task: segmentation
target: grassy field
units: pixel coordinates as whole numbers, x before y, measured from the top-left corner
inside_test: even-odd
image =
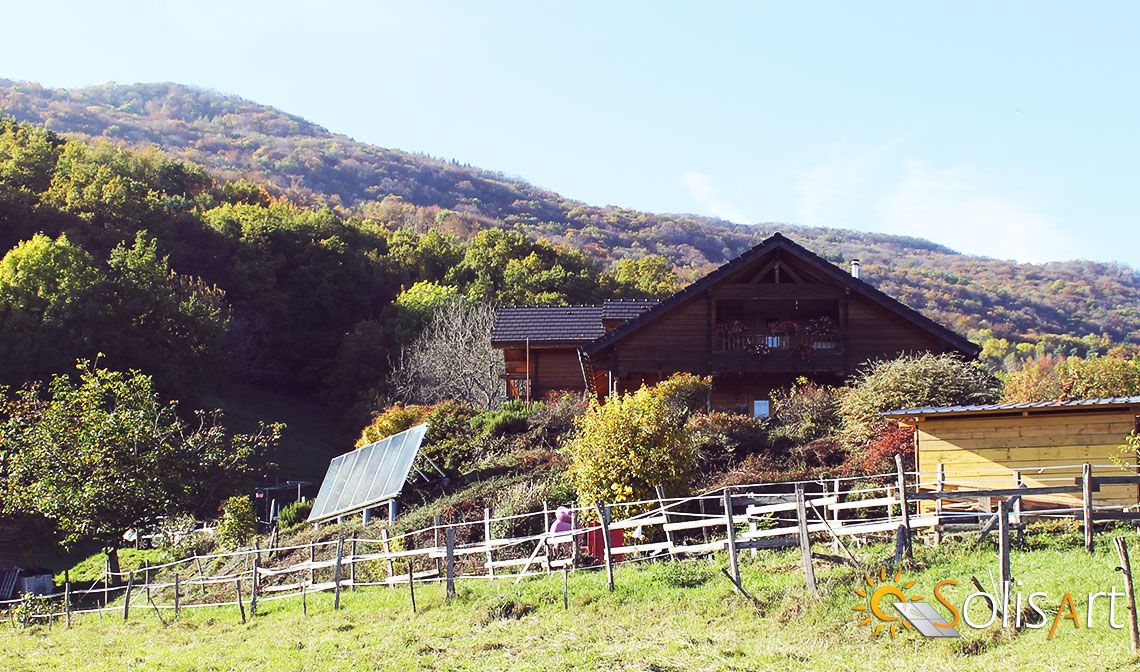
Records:
[[[0,630],[0,670],[506,670],[938,670],[1132,670],[1127,631],[1109,628],[1106,601],[1089,629],[1086,619],[1086,594],[1123,586],[1108,539],[1102,537],[1102,551],[1090,557],[1077,548],[1076,535],[1066,532],[1061,540],[1030,537],[1030,549],[1013,553],[1014,572],[1023,592],[1045,591],[1049,598],[1039,601],[1052,618],[1066,590],[1073,594],[1081,628],[1063,620],[1051,642],[1047,630],[976,630],[961,626],[961,639],[926,639],[913,633],[875,638],[851,606],[861,601],[853,591],[865,578],[851,568],[820,567],[821,598],[806,598],[796,552],[762,552],[757,558],[743,557],[743,582],[763,607],[759,609],[738,594],[718,571],[725,559],[619,567],[616,592],[607,592],[604,573],[580,572],[570,576],[570,609],[563,610],[560,575],[530,580],[516,587],[507,581],[460,581],[458,599],[447,603],[441,584],[417,587],[418,614],[412,615],[406,588],[369,588],[343,594],[341,611],[333,612],[331,594],[310,597],[307,617],[296,600],[262,603],[258,615],[243,626],[236,607],[186,611],[180,620],[165,626],[139,599],[127,624],[116,614],[83,616],[70,631],[61,625]],[[997,562],[992,548],[945,544],[938,548],[917,548],[915,562],[903,570],[903,581],[916,581],[908,593],[928,596],[938,580],[955,578],[963,584],[945,591],[960,606],[972,575],[988,587]],[[870,558],[887,556],[887,548],[861,548],[859,554]],[[978,621],[988,612],[976,599],[971,611]],[[1127,613],[1120,599],[1117,620],[1124,623]]]

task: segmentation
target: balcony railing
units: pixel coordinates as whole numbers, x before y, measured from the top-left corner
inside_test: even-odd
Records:
[[[713,339],[713,352],[744,352],[762,356],[767,353],[776,351],[809,353],[816,352],[832,352],[840,349],[840,345],[835,336],[823,336],[781,335],[750,333],[718,335]]]

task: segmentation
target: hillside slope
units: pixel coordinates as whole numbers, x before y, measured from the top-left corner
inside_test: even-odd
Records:
[[[1000,336],[1028,342],[1049,334],[1104,336],[1117,343],[1140,343],[1140,273],[1120,264],[1076,261],[1034,265],[967,256],[921,239],[830,229],[771,224],[744,226],[699,216],[644,213],[610,206],[592,207],[494,172],[358,142],[298,117],[233,96],[175,84],[103,85],[71,90],[0,80],[0,112],[81,138],[97,138],[138,146],[157,145],[166,151],[201,164],[226,177],[253,179],[292,199],[370,214],[380,200],[392,194],[418,206],[440,209],[462,216],[470,229],[514,225],[530,235],[575,247],[604,261],[659,253],[681,268],[682,277],[692,278],[731,258],[777,229],[839,264],[855,256],[864,261],[864,276],[878,287],[948,326],[971,335],[988,328]]]

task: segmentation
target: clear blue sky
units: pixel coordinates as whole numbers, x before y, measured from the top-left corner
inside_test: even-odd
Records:
[[[967,252],[1031,261],[1085,258],[1122,261],[1140,269],[1140,231],[1135,204],[1140,185],[1140,3],[921,3],[407,2],[323,1],[63,2],[41,0],[6,6],[0,53],[0,76],[63,87],[105,82],[175,81],[219,89],[286,110],[363,141],[427,153],[511,174],[592,204],[614,204],[652,211],[705,213],[741,222],[774,221],[919,235]]]

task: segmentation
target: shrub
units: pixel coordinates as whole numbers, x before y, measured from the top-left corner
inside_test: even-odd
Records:
[[[182,515],[164,518],[157,523],[153,540],[155,547],[168,551],[172,557],[179,558],[195,555],[208,544],[208,538],[198,530],[197,520],[192,516]]]
[[[604,405],[593,402],[577,424],[577,433],[567,446],[572,459],[570,473],[582,503],[635,501],[655,496],[654,485],[683,484],[693,469],[696,455],[691,434],[685,430],[685,416],[670,406],[660,388],[642,388],[634,392],[610,397]]]
[[[430,406],[394,404],[374,415],[372,421],[363,431],[356,445],[360,447],[406,430],[423,423],[429,424],[422,453],[448,471],[461,471],[467,466],[473,453],[472,442],[475,437],[471,422],[480,412],[468,404],[451,401],[445,401]]]
[[[549,447],[556,447],[561,446],[563,437],[573,430],[577,418],[584,414],[588,406],[588,401],[583,394],[563,393],[552,396],[546,403],[538,406],[532,413],[529,419],[530,425],[539,431],[539,439]]]
[[[428,423],[428,430],[424,441],[423,454],[435,461],[445,471],[459,473],[468,469],[476,452],[474,444],[475,436],[471,427],[471,420],[479,413],[474,407],[468,404],[451,401],[446,401],[428,407],[422,421]]]
[[[713,379],[709,376],[699,376],[688,373],[676,373],[653,387],[657,393],[673,411],[686,415],[708,409]]]
[[[517,400],[505,402],[498,410],[483,412],[473,417],[469,422],[471,429],[481,435],[495,437],[525,432],[528,428],[528,421],[532,413],[544,404],[538,402],[530,403]]]
[[[935,355],[927,353],[922,355],[905,355],[893,360],[877,360],[853,378],[840,398],[841,436],[843,444],[849,451],[865,447],[887,423],[879,413],[898,408],[988,403],[995,401],[999,393],[999,383],[982,364],[950,354]]]
[[[397,403],[374,415],[370,424],[363,429],[361,435],[356,443],[356,447],[362,447],[403,431],[422,423],[428,412],[428,407],[417,405],[405,405]]]
[[[284,531],[306,522],[311,511],[313,504],[311,500],[304,501],[296,501],[282,508],[278,515],[278,527]]]
[[[217,528],[217,532],[220,543],[226,547],[233,547],[244,545],[257,534],[257,519],[253,505],[248,496],[233,496],[224,501],[221,508],[221,517]]]
[[[719,412],[711,412],[706,414],[698,414],[691,416],[687,424],[687,430],[691,433],[700,466],[703,471],[720,470],[738,462],[748,455],[770,450],[767,422],[744,415]]]
[[[837,438],[833,436],[827,436],[804,443],[799,444],[792,448],[789,454],[790,460],[798,466],[807,469],[838,466],[843,463],[847,456]]]
[[[894,456],[901,455],[905,464],[912,464],[914,456],[914,428],[901,425],[894,421],[890,421],[880,429],[869,445],[859,462],[859,468],[868,473],[884,473],[895,469]]]
[[[793,385],[787,388],[776,390],[772,393],[773,417],[779,428],[780,435],[793,444],[800,445],[825,437],[835,432],[840,427],[839,406],[839,398],[834,388],[813,383],[804,378],[798,378]]]

